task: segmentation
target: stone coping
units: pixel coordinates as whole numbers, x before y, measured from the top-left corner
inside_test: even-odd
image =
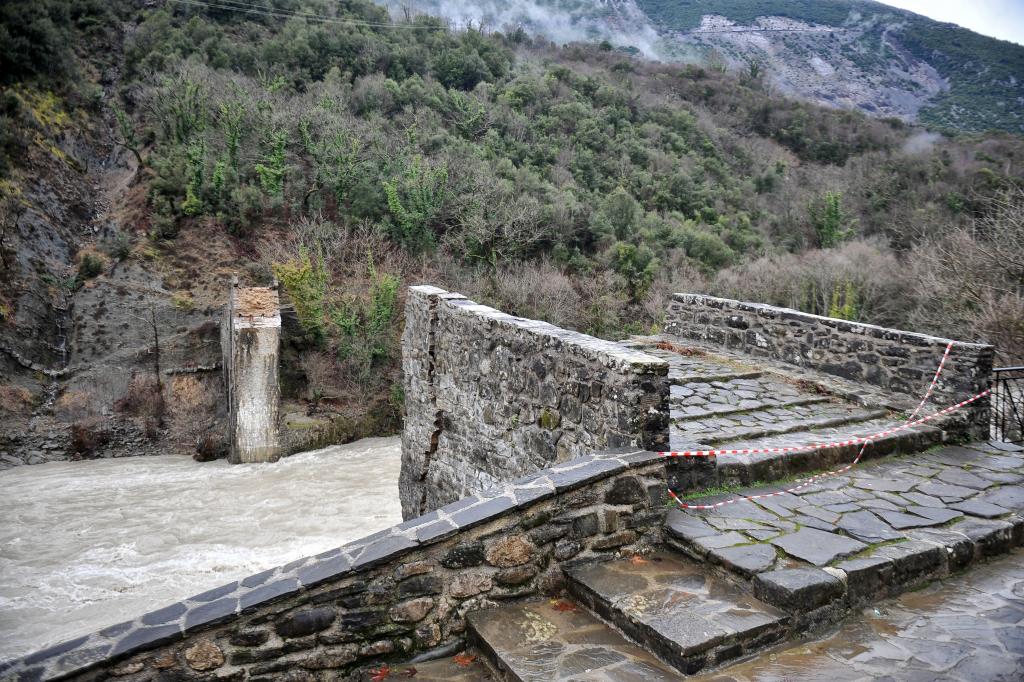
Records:
[[[674,293],[672,299],[690,305],[698,305],[726,310],[735,309],[755,313],[764,318],[799,319],[817,322],[823,326],[834,328],[840,331],[865,335],[877,338],[903,342],[921,346],[932,345],[946,345],[952,342],[960,347],[978,351],[994,348],[990,345],[966,342],[869,324],[849,321],[807,313],[788,308],[693,293]]]
[[[325,582],[346,577],[395,560],[413,551],[446,540],[457,534],[552,497],[629,470],[666,460],[655,452],[621,449],[579,457],[452,503],[447,506],[331,550],[249,576],[85,636],[60,643],[19,659],[0,663],[0,680],[47,680],[65,677],[184,637],[208,626],[215,625],[274,601],[291,596]]]
[[[435,296],[448,303],[452,311],[488,320],[497,325],[514,328],[542,338],[548,343],[557,345],[559,350],[578,353],[596,359],[609,368],[630,370],[636,373],[653,372],[666,375],[669,367],[666,361],[638,350],[633,350],[615,342],[601,339],[582,333],[558,327],[547,322],[514,316],[491,307],[477,303],[457,293],[452,293],[430,285],[410,286],[410,293],[428,296]]]

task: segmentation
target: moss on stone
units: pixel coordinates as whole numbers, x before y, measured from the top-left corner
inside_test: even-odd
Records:
[[[561,422],[561,416],[557,411],[547,408],[545,408],[541,413],[537,423],[542,427],[548,430],[553,430],[559,426]]]

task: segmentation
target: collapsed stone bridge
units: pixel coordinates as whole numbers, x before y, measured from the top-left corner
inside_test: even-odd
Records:
[[[402,353],[407,401],[400,494],[407,518],[580,454],[615,447],[639,447],[651,450],[777,450],[801,444],[843,442],[856,436],[888,432],[911,411],[930,382],[950,340],[806,314],[790,310],[699,295],[677,294],[668,307],[663,335],[613,343],[507,314],[434,287],[411,287]],[[723,456],[676,466],[673,484],[688,490],[781,478],[852,458],[860,445],[844,445],[804,453],[776,452]],[[988,436],[988,400],[982,398],[950,418],[874,438],[868,456],[919,449],[956,438]],[[946,406],[984,391],[991,375],[993,348],[981,344],[953,343],[931,396],[933,404]]]
[[[1024,451],[1015,445],[986,443],[992,348],[814,316],[772,307],[687,294],[673,297],[662,335],[612,343],[504,314],[432,286],[411,289],[403,348],[408,413],[403,441],[401,496],[407,521],[348,545],[247,578],[0,667],[2,679],[249,680],[365,680],[399,676],[414,665],[419,680],[677,680],[839,620],[860,605],[922,584],[1024,543]],[[958,410],[938,409],[975,396]],[[666,449],[694,455],[670,458]]]

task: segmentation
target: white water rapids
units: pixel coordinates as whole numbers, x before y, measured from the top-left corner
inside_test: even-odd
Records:
[[[189,596],[257,572],[342,545],[402,521],[397,486],[400,464],[399,438],[374,438],[288,457],[274,464],[231,465],[224,461],[200,464],[185,456],[148,457],[40,464],[0,472],[0,660],[6,660],[126,620]]]

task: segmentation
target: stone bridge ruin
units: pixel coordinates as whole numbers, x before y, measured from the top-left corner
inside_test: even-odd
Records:
[[[917,407],[949,340],[689,293],[672,297],[662,334],[613,343],[508,315],[432,286],[410,290],[403,350],[407,398],[401,490],[405,522],[348,544],[217,588],[0,667],[1,679],[248,680],[361,680],[414,673],[421,680],[532,679],[539,666],[553,679],[681,679],[835,623],[869,602],[917,587],[1024,544],[1024,448],[976,440],[987,436],[988,404],[984,394],[994,355],[990,346],[954,342],[928,405]],[[705,453],[694,457],[666,457],[664,449]],[[981,394],[957,412],[940,408]],[[706,457],[708,449],[746,452]],[[862,454],[873,461],[847,466]],[[913,412],[928,419],[908,424]]]
[[[227,393],[228,413],[229,458],[232,463],[243,463],[276,461],[281,455],[279,421],[280,398],[279,375],[279,357],[281,337],[280,303],[276,282],[270,287],[239,287],[237,278],[233,278],[221,332],[224,381]]]
[[[802,313],[788,309],[692,294],[676,294],[669,303],[662,335],[611,342],[509,315],[432,286],[410,288],[403,348],[406,406],[400,493],[407,518],[587,452],[618,447],[640,447],[651,450],[778,448],[799,444],[840,441],[893,428],[895,416],[911,409],[930,382],[949,340]],[[807,456],[718,457],[716,468],[705,462],[677,462],[673,480],[689,488],[767,480],[805,471],[849,456],[850,446],[822,449]],[[989,346],[955,342],[933,393],[932,403],[944,406],[984,391],[991,375],[993,351]],[[937,443],[956,437],[986,437],[989,419],[987,399],[978,401],[937,428],[931,424],[877,439],[870,454]]]

